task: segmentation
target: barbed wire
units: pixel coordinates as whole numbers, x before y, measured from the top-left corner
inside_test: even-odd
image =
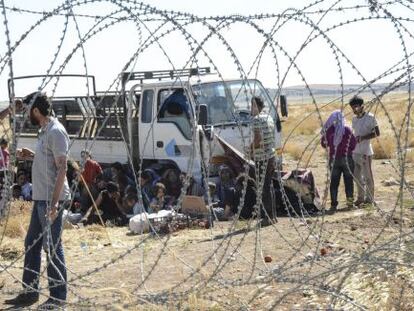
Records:
[[[283,131],[282,150],[297,143],[297,129],[316,117],[319,126],[323,127],[327,109],[338,105],[345,114],[347,97],[368,93],[367,109],[377,115],[383,113],[391,136],[396,145],[395,160],[389,166],[398,179],[398,193],[387,201],[388,207],[378,203],[373,211],[361,214],[377,220],[378,226],[373,228],[369,243],[354,237],[341,236],[337,239],[353,248],[363,247],[361,251],[332,252],[328,257],[322,253],[333,225],[325,208],[328,203],[328,190],[333,168],[329,166],[329,152],[325,153],[322,205],[319,216],[311,215],[302,200],[298,200],[299,210],[295,208],[284,187],[280,171],[276,175],[275,181],[280,189],[282,203],[288,215],[286,221],[273,222],[266,210],[264,215],[272,224],[264,229],[258,216],[243,223],[246,228],[239,233],[240,217],[248,187],[247,177],[243,181],[240,200],[234,219],[229,222],[227,230],[209,227],[203,241],[196,241],[204,251],[196,265],[185,251],[180,253],[174,248],[174,234],[161,235],[151,223],[153,233],[138,237],[136,242],[118,251],[110,244],[113,257],[103,258],[91,268],[75,267],[68,261],[67,269],[71,275],[66,282],[70,295],[67,306],[74,309],[100,309],[111,310],[119,306],[125,309],[135,308],[137,304],[149,307],[179,308],[193,296],[226,309],[278,309],[290,297],[297,297],[309,289],[321,308],[340,307],[365,310],[370,308],[356,293],[351,291],[348,282],[364,268],[366,275],[375,275],[380,267],[389,273],[403,267],[412,268],[412,264],[403,257],[414,253],[405,246],[413,242],[414,232],[403,219],[413,216],[405,205],[414,195],[409,182],[410,129],[412,120],[411,73],[412,43],[414,38],[411,30],[413,1],[364,1],[350,5],[341,1],[316,0],[300,9],[290,8],[280,13],[244,15],[237,14],[202,17],[185,12],[161,10],[153,6],[134,0],[101,0],[65,1],[52,10],[45,11],[7,5],[2,1],[2,17],[4,21],[5,49],[0,55],[0,77],[4,77],[6,67],[11,84],[10,102],[25,94],[14,94],[16,54],[23,43],[29,42],[34,34],[43,30],[39,27],[57,17],[63,19],[61,32],[44,75],[37,87],[40,92],[51,87],[51,98],[55,97],[61,82],[60,75],[65,73],[78,56],[82,60],[78,70],[87,77],[90,73],[90,43],[118,25],[132,23],[137,33],[138,42],[132,54],[117,72],[100,98],[94,99],[89,79],[85,78],[86,100],[95,102],[95,109],[103,108],[105,96],[115,92],[108,111],[117,111],[119,102],[128,91],[122,81],[124,72],[131,72],[145,68],[145,54],[156,49],[172,71],[183,68],[201,68],[206,61],[218,78],[214,81],[227,85],[227,70],[243,83],[234,98],[242,98],[246,106],[258,87],[251,82],[260,78],[265,70],[274,68],[276,80],[272,101],[277,109],[288,78],[294,72],[304,86],[303,93],[310,97],[311,111],[303,113],[288,131]],[[348,46],[339,45],[331,34],[337,30],[364,23],[385,21],[393,27],[402,56],[375,78],[369,78],[346,53]],[[314,42],[322,40],[332,57],[339,83],[340,95],[322,105],[300,61]],[[140,182],[147,159],[140,157],[138,166],[134,166],[133,143],[123,130],[126,117],[113,112],[109,112],[103,119],[94,136],[88,134],[82,143],[92,153],[98,144],[98,138],[112,117],[116,117],[127,159],[132,168],[140,203],[144,202]],[[127,259],[131,278],[127,300],[117,289],[104,295],[83,293],[86,289],[103,290],[106,286],[94,280],[123,265]],[[193,131],[186,169],[187,173],[175,210],[179,211],[203,151],[198,142],[197,114],[189,116]],[[243,46],[254,51],[253,61],[246,66],[242,60],[244,56],[229,33],[239,25],[247,26],[256,33],[259,44],[253,48],[248,42]],[[30,284],[23,284],[15,270],[21,272],[21,258],[41,240],[50,237],[50,223],[25,251],[8,262],[0,264],[0,276],[32,288]],[[321,135],[315,132],[307,137],[296,163],[290,165],[293,169],[308,168],[312,158],[317,158]],[[13,206],[11,188],[14,174],[11,169],[6,175],[0,248],[4,244]],[[157,279],[166,261],[173,258],[188,271],[175,281],[167,284]],[[399,124],[384,99],[401,88],[407,93]],[[295,51],[279,37],[285,29],[295,23],[303,27],[304,34]],[[9,20],[13,14],[40,16],[19,38]],[[275,267],[265,262],[266,249],[276,241],[287,250]],[[22,137],[23,127],[17,127],[18,118],[15,109],[13,115],[11,161],[16,161],[16,148]],[[353,89],[345,90],[345,74],[349,69],[364,83]],[[229,67],[223,66],[220,57],[208,49],[213,40],[229,59]],[[214,168],[208,163],[200,168],[200,174],[205,190]],[[171,91],[176,88],[188,89],[189,80],[177,76],[166,88]],[[166,40],[174,35],[184,40],[178,47],[183,56],[180,60]],[[255,210],[260,211],[264,179],[258,182]],[[142,147],[143,151],[154,144],[152,135],[145,135]],[[214,295],[232,291],[237,299],[226,300]],[[307,300],[302,297],[288,307],[306,307]],[[64,45],[70,34],[76,38],[70,51]],[[406,286],[413,290],[414,276],[407,272]],[[114,9],[102,15],[100,4],[111,4]],[[374,85],[385,79],[392,79],[379,92]],[[157,246],[150,256],[145,252],[146,242]],[[202,87],[203,79],[198,74],[192,88]],[[236,263],[245,269],[245,274],[232,273]],[[149,133],[156,131],[157,119],[153,118],[149,126]],[[244,149],[250,143],[242,134],[239,141]],[[241,134],[244,125],[236,118],[235,127]],[[225,128],[218,126],[214,135],[225,135]],[[8,295],[16,294],[19,290],[13,287],[3,292]],[[45,298],[47,286],[36,289]],[[98,10],[92,14],[83,13],[91,6]],[[217,143],[209,151],[210,156],[218,151]],[[87,110],[85,118],[95,119],[94,114]],[[377,141],[383,151],[387,150],[379,137]],[[162,110],[159,105],[154,112],[157,117]],[[276,293],[276,284],[286,286]],[[111,228],[103,227],[107,234],[111,237]],[[207,204],[213,201],[207,190]],[[55,257],[56,247],[47,254]],[[201,27],[204,32],[200,38],[197,27]],[[44,277],[45,268],[38,273],[38,277]],[[190,102],[194,101],[193,94],[187,94]],[[58,287],[63,281],[52,280]],[[162,286],[153,285],[155,281],[162,282]],[[248,175],[247,165],[242,171]],[[407,9],[402,16],[401,7]],[[397,214],[399,222],[393,221]]]

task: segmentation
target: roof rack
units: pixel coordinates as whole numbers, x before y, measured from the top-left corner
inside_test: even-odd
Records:
[[[199,75],[205,75],[210,74],[210,67],[200,67],[196,68],[191,68],[171,70],[146,71],[138,72],[123,72],[122,77],[122,81],[123,87],[129,81],[140,80],[141,84],[145,80],[152,79],[156,79],[160,80],[165,79],[172,79],[180,77],[189,77]]]
[[[58,77],[60,78],[65,77],[80,78],[84,78],[91,79],[92,83],[93,95],[96,95],[96,89],[95,76],[91,75],[81,74],[49,74],[47,75],[29,75],[23,76],[13,77],[13,80],[27,79],[38,78],[43,78],[48,77],[53,78]],[[12,80],[9,78],[7,81],[8,87],[8,91],[9,99],[10,103],[12,100],[11,95],[12,97]]]

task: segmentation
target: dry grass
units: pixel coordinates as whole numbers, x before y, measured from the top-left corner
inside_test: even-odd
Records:
[[[1,220],[0,225],[0,233],[3,234],[7,237],[12,238],[21,238],[25,236],[30,220],[32,204],[31,202],[20,201],[16,201],[11,203],[10,212],[7,218]]]
[[[306,148],[297,143],[292,142],[286,144],[283,150],[283,154],[288,154],[293,160],[298,161],[302,164],[301,166],[307,167],[309,164],[312,158],[317,156],[315,152],[313,152],[313,148],[304,149]]]
[[[302,156],[304,152],[304,148],[301,146],[292,142],[293,143],[289,143],[289,141],[285,146],[282,153],[290,155],[294,160],[299,160]]]
[[[372,140],[373,151],[374,149],[374,154],[373,158],[376,159],[391,159],[395,157],[396,143],[394,138],[389,136],[382,136],[377,139]]]
[[[103,225],[97,224],[91,224],[93,225],[86,226],[85,229],[90,232],[94,232],[103,233],[105,231],[105,227],[101,226]]]
[[[410,136],[409,134],[408,141],[408,147],[412,147],[410,148],[414,147],[414,132],[412,132]]]
[[[318,117],[315,115],[308,116],[308,115],[304,113],[296,116],[289,117],[283,125],[283,131],[287,137],[291,133],[294,135],[314,135],[321,127],[321,123]]]
[[[377,110],[371,112],[376,112],[376,117],[379,123],[381,131],[387,130],[391,130],[391,125],[388,119],[391,119],[394,126],[398,132],[402,127],[404,132],[407,124],[407,119],[406,117],[408,113],[408,107],[407,98],[401,97],[399,98],[394,98],[388,102],[384,102],[384,104],[386,111],[381,107],[379,106]],[[410,123],[414,122],[414,117],[411,111],[410,118]]]
[[[348,121],[348,125],[353,116],[353,114],[349,106],[342,107],[341,103],[337,102],[338,103],[332,103],[328,105],[318,105],[318,109],[312,104],[301,104],[290,106],[289,117],[285,121],[283,125],[283,132],[285,137],[291,133],[291,131],[293,135],[311,135],[318,134],[321,128],[323,123],[327,120],[329,116],[334,110],[338,110],[342,109],[345,115],[345,119]]]
[[[398,109],[396,109],[396,110],[390,113],[392,117],[392,120],[396,129],[399,130],[401,129],[407,121],[405,117],[405,112]],[[384,121],[388,122],[389,121],[385,119]]]
[[[0,258],[4,260],[13,260],[22,255],[23,251],[23,248],[19,246],[21,245],[16,245],[16,243],[9,241],[3,241],[3,242],[0,246]]]
[[[408,136],[407,143],[409,148],[413,148],[414,146],[414,129],[409,131]],[[405,143],[405,139],[403,142]]]
[[[414,150],[409,150],[408,152],[407,150],[406,159],[406,163],[414,163]]]
[[[10,211],[7,218],[2,219],[0,222],[0,235],[4,238],[0,246],[0,260],[13,260],[23,254],[23,249],[21,243],[26,234],[26,230],[27,230],[30,219],[32,205],[31,202],[19,201],[15,201],[11,203]]]

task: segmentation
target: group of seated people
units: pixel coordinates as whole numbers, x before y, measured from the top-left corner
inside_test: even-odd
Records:
[[[204,185],[195,181],[195,179],[174,167],[151,167],[145,169],[135,177],[130,167],[117,162],[111,164],[110,167],[104,168],[92,158],[90,152],[82,150],[80,167],[75,168],[71,164],[68,173],[68,179],[74,195],[69,212],[71,223],[100,224],[126,225],[132,216],[143,212],[156,213],[162,210],[176,209],[184,195],[196,196],[204,198],[206,207],[210,208],[217,220],[226,220],[236,214],[243,218],[250,218],[256,201],[255,181],[246,175],[242,174],[236,178],[234,172],[230,166],[224,164],[220,166],[218,177],[215,182],[211,181]],[[29,181],[29,175],[26,170],[22,169],[17,172],[16,182],[12,187],[12,195],[14,199],[31,200],[32,190],[32,185]],[[237,210],[243,196],[243,207],[240,212]],[[208,186],[208,192],[204,190]]]
[[[170,209],[177,205],[177,201],[182,193],[184,183],[188,185],[184,193],[190,195],[203,196],[204,192],[202,187],[196,183],[192,177],[188,177],[175,168],[161,169],[162,175],[158,174],[159,168],[146,168],[140,174],[136,174],[136,179],[130,167],[117,162],[104,169],[97,162],[93,160],[88,152],[83,151],[81,169],[72,173],[72,187],[77,188],[74,201],[72,205],[71,212],[77,215],[81,215],[81,219],[76,217],[77,221],[82,221],[85,225],[94,223],[105,224],[109,222],[115,225],[126,225],[130,217],[142,212],[155,213],[161,210]],[[137,192],[140,187],[141,193]]]
[[[110,168],[102,169],[98,163],[90,158],[90,154],[86,154],[82,172],[80,176],[78,186],[79,190],[72,208],[72,211],[82,215],[82,223],[87,224],[97,223],[102,224],[109,222],[115,225],[126,225],[130,217],[143,212],[150,213],[156,213],[162,210],[177,209],[184,196],[198,196],[204,199],[206,207],[210,208],[215,218],[219,220],[226,220],[236,214],[245,219],[252,217],[253,210],[256,203],[255,181],[246,174],[242,174],[236,177],[232,168],[224,164],[220,166],[218,177],[215,182],[211,181],[206,185],[196,182],[195,179],[174,167],[164,167],[156,166],[147,168],[136,175],[136,180],[129,166],[125,166],[118,162],[113,163]],[[238,208],[241,202],[243,207],[239,212]],[[208,187],[208,192],[204,190]]]

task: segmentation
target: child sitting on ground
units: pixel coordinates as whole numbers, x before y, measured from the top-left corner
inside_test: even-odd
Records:
[[[156,213],[160,211],[160,210],[169,209],[171,208],[170,199],[169,197],[165,195],[166,189],[166,187],[161,183],[156,183],[155,187],[155,191],[156,196],[151,200],[150,205],[148,209],[148,213]]]
[[[131,192],[127,194],[125,198],[125,202],[127,213],[127,215],[134,214],[132,215],[136,215],[145,212],[145,210],[142,204],[139,203],[138,196],[136,193],[132,192]]]

